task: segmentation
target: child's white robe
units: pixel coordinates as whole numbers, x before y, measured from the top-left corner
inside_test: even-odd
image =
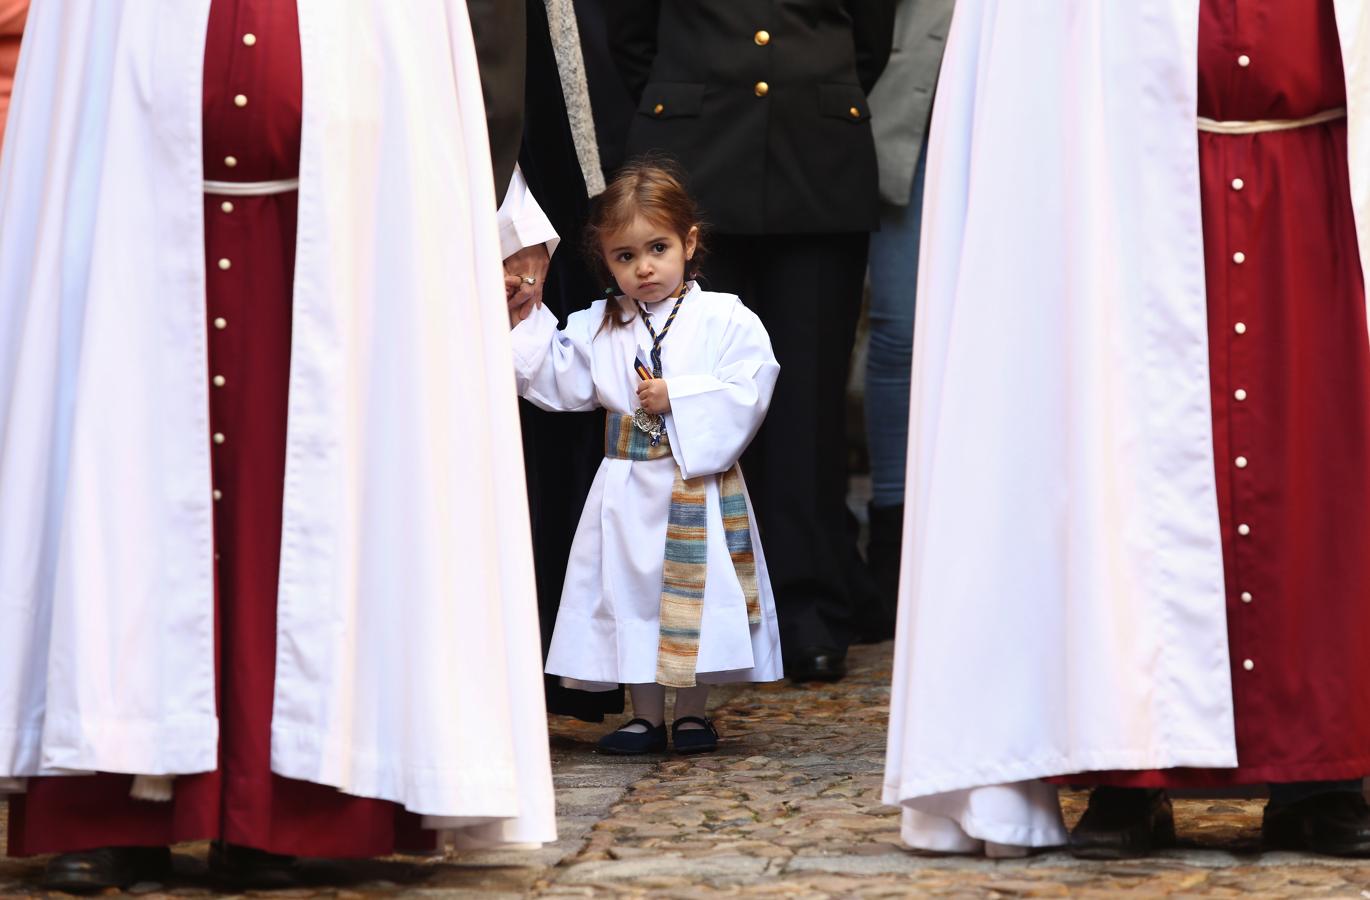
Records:
[[[737,461],[763,421],[780,368],[760,320],[733,295],[707,292],[693,284],[662,346],[663,377],[668,383],[672,412],[665,416],[673,458],[642,461],[605,458],[590,489],[574,542],[546,670],[587,686],[656,682],[660,600],[668,514],[677,465],[686,479],[724,472]],[[539,407],[557,412],[601,408],[630,416],[638,406],[633,361],[641,347],[644,359],[653,341],[639,317],[630,326],[601,328],[606,300],[570,316],[565,330],[557,331],[557,319],[543,306],[512,332],[519,393]],[[759,625],[749,625],[745,600],[726,546],[717,479],[708,484],[707,572],[697,672],[700,682],[769,681],[783,677],[775,608],[754,514],[751,524],[762,616]],[[674,299],[648,306],[656,328],[663,327]]]

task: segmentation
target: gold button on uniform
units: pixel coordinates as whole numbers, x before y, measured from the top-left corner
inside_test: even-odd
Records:
[[[228,324],[225,318],[219,317],[214,320],[213,325],[218,330],[225,330]]]
[[[768,31],[764,30],[758,30],[754,36],[754,42],[759,46],[765,46],[769,44],[771,37]]]
[[[1248,604],[1253,601],[1253,595],[1249,592],[1242,592],[1240,596],[1241,601]]]
[[[225,386],[226,382],[226,378],[221,375],[216,375],[213,379],[213,383],[215,387],[221,387]]]
[[[235,208],[233,203],[230,201],[224,201],[221,205],[221,209],[225,214],[229,214],[233,213]]]
[[[230,269],[232,265],[231,259],[226,258],[222,258],[218,260],[218,268],[222,271],[226,271]]]
[[[1250,659],[1246,659],[1243,663],[1244,670],[1249,672],[1255,669],[1255,665],[1254,661]]]
[[[229,168],[233,168],[237,166],[238,162],[237,157],[229,155],[225,158],[224,162],[225,166]]]
[[[239,94],[234,97],[234,103],[236,107],[243,108],[247,106],[248,102],[247,95]]]
[[[221,500],[223,495],[221,491],[217,489],[212,491],[213,500],[217,502]]]
[[[212,438],[213,442],[217,445],[221,445],[225,442],[226,438],[223,433],[215,433]]]
[[[757,97],[765,97],[769,92],[769,85],[763,81],[755,83],[754,92]]]
[[[653,111],[655,115],[660,115],[664,112],[665,108],[664,104],[659,103],[654,106]]]
[[[849,114],[852,118],[859,119],[861,115],[860,110],[856,107],[852,106],[849,110]]]

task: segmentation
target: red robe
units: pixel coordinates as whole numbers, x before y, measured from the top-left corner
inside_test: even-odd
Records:
[[[1059,779],[1066,782],[1175,787],[1361,778],[1370,773],[1370,518],[1370,360],[1364,279],[1349,186],[1347,122],[1343,120],[1294,130],[1250,135],[1199,134],[1207,282],[1214,441],[1239,768],[1098,773]],[[1333,0],[1201,0],[1199,116],[1220,120],[1299,119],[1348,104]]]
[[[348,796],[333,788],[279,777],[270,772],[270,738],[275,662],[277,574],[279,568],[291,338],[297,192],[257,197],[205,196],[205,220],[211,421],[214,449],[218,710],[220,725],[219,770],[177,779],[172,803],[150,803],[129,799],[131,776],[106,775],[36,779],[10,805],[10,855],[76,851],[106,846],[158,845],[212,839],[293,855],[331,857],[379,856],[393,852],[397,842],[419,845],[418,818],[391,803]],[[246,183],[297,177],[301,132],[302,74],[296,4],[259,0],[213,0],[208,28],[204,80],[205,179]]]

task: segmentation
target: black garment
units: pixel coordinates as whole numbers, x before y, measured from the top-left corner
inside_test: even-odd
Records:
[[[845,650],[851,639],[851,538],[846,529],[847,450],[845,405],[848,371],[862,297],[869,235],[862,233],[750,236],[714,236],[706,262],[704,284],[710,289],[738,294],[764,321],[782,369],[766,421],[744,457],[743,468],[759,521],[760,536],[777,604],[781,640],[786,654],[810,645]]]
[[[519,156],[523,137],[525,78],[528,43],[526,14],[524,0],[466,0],[479,64],[491,148],[497,203],[502,203]]]
[[[630,129],[628,155],[658,150],[680,161],[712,233],[705,280],[711,289],[736,293],[761,316],[782,368],[766,423],[743,461],[777,600],[782,644],[788,654],[809,646],[842,652],[849,642],[853,584],[866,581],[846,520],[845,388],[864,278],[869,231],[879,223],[878,178],[865,91],[873,85],[889,57],[894,17],[894,0],[602,0],[617,67],[638,105]]]
[[[867,232],[878,227],[878,174],[866,95],[889,58],[894,16],[894,0],[606,0],[611,50],[627,87],[638,104],[627,145],[627,156],[655,150],[672,155],[687,171],[691,187],[712,229],[727,234]]]
[[[575,0],[574,6],[580,34],[590,98],[592,106],[601,165],[607,176],[623,164],[629,128],[634,116],[635,101],[621,79],[610,50],[605,4],[614,0]]]
[[[527,3],[527,46],[526,117],[519,163],[530,189],[561,238],[544,284],[543,301],[564,325],[569,314],[587,307],[603,292],[583,261],[580,242],[590,207],[572,136],[552,45],[543,0],[521,0]],[[603,412],[551,413],[520,401],[543,647],[545,656],[557,614],[572,539],[592,481],[603,456]],[[561,688],[558,678],[548,676],[546,683],[549,712],[600,722],[606,714],[624,711],[623,691],[592,693]]]

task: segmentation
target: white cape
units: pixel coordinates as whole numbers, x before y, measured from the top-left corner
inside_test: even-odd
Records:
[[[903,570],[885,789],[885,801],[904,806],[904,840],[917,847],[970,853],[988,842],[1035,847],[1065,840],[1054,788],[1036,779],[1092,770],[1235,766],[1236,757],[1210,411],[1205,284],[1196,127],[1199,0],[958,0],[942,72],[930,144],[915,339]],[[1370,3],[1336,0],[1350,95],[1350,165],[1363,259],[1370,259]]]
[[[457,0],[299,0],[305,100],[272,752],[273,771],[435,816],[430,825],[481,823],[466,835],[478,842],[543,842],[555,837],[529,530],[494,198],[479,78],[464,2]],[[0,177],[0,651],[0,778],[88,771],[172,775],[215,769],[217,749],[213,647],[213,557],[207,410],[201,119],[203,53],[210,0],[38,0],[31,11]]]

